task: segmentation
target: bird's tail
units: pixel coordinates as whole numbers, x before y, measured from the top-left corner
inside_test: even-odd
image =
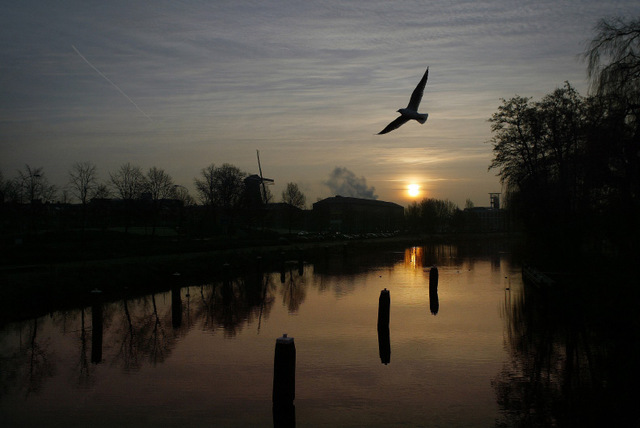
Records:
[[[427,120],[428,116],[428,114],[421,114],[419,118],[417,119],[416,119],[420,124],[424,124]]]

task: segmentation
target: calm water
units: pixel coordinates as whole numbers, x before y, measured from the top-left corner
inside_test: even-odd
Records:
[[[524,300],[521,267],[512,263],[509,252],[497,247],[475,251],[461,250],[454,245],[411,248],[367,254],[334,255],[317,264],[288,263],[283,273],[257,274],[251,272],[228,283],[215,282],[189,285],[180,289],[62,312],[7,326],[0,332],[1,379],[0,412],[1,426],[272,426],[272,391],[275,339],[285,333],[294,338],[297,351],[295,417],[297,426],[369,426],[488,427],[505,418],[504,388],[520,373],[513,366],[514,307]],[[390,290],[390,362],[382,364],[377,333],[378,299],[383,288]],[[438,293],[429,292],[429,266],[439,265]]]

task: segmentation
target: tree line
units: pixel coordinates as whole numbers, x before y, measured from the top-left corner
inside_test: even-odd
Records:
[[[490,119],[492,133],[493,159],[488,169],[496,170],[506,190],[506,206],[519,219],[528,236],[542,242],[560,243],[556,248],[569,253],[586,250],[599,254],[608,253],[613,255],[638,254],[638,222],[640,212],[640,20],[609,19],[600,21],[596,29],[597,33],[584,54],[591,87],[591,95],[581,96],[569,82],[537,101],[520,95],[504,101]]]
[[[175,183],[172,177],[163,169],[154,166],[145,171],[137,165],[126,163],[108,174],[108,180],[99,181],[96,164],[89,162],[77,162],[68,171],[68,183],[61,189],[49,182],[42,167],[35,168],[26,164],[13,178],[5,179],[0,171],[0,207],[4,207],[1,211],[0,228],[10,233],[31,233],[47,230],[65,231],[76,230],[81,232],[83,242],[86,229],[106,230],[122,226],[127,233],[134,227],[144,227],[144,234],[155,236],[158,227],[169,227],[180,234],[206,235],[232,231],[241,224],[260,226],[263,205],[275,199],[267,186],[262,186],[259,177],[249,175],[233,165],[225,163],[220,166],[210,165],[201,169],[200,174],[193,179],[196,197],[192,197],[186,187]],[[289,206],[291,211],[305,208],[306,198],[296,183],[288,182],[281,196],[281,201]],[[289,227],[298,220],[295,214],[290,214]]]
[[[137,200],[145,196],[153,201],[165,199],[178,199],[185,205],[193,205],[197,203],[224,208],[234,208],[242,202],[246,192],[244,180],[248,175],[237,167],[227,163],[217,167],[212,163],[200,171],[200,175],[193,180],[196,192],[196,198],[192,197],[188,189],[184,186],[175,183],[172,177],[164,169],[153,166],[145,172],[139,166],[125,163],[116,170],[109,173],[107,181],[99,181],[97,167],[93,162],[76,162],[68,171],[68,182],[61,188],[49,182],[42,167],[33,167],[27,164],[11,178],[5,178],[0,170],[0,202],[24,204],[33,203],[69,203],[74,200],[84,205],[95,199],[117,198],[126,201]],[[306,197],[296,183],[288,182],[281,196],[281,201],[303,209],[306,204]],[[269,188],[265,188],[261,194],[261,202],[266,203],[274,200]]]

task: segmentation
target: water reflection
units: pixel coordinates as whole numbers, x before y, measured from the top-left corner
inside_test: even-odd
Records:
[[[182,324],[182,307],[181,290],[179,286],[174,286],[171,291],[171,297],[172,319],[172,327],[175,329],[179,329]]]
[[[623,308],[629,304],[601,293],[602,283],[586,280],[578,283],[564,282],[553,289],[541,290],[529,284],[521,294],[506,290],[504,310],[506,337],[510,351],[510,359],[492,383],[504,415],[498,426],[639,426],[640,420],[636,412],[635,394],[629,394],[630,388],[635,389],[640,378],[637,366],[638,350],[638,331],[630,326],[637,323],[637,316]]]
[[[268,274],[252,268],[237,277],[230,275],[220,281],[184,284],[150,295],[128,295],[117,301],[106,301],[3,328],[0,334],[0,394],[10,395],[9,404],[0,403],[0,412],[10,411],[15,421],[27,417],[36,406],[54,398],[60,413],[77,407],[72,398],[91,406],[88,418],[102,413],[92,396],[111,397],[110,409],[123,409],[122,415],[144,413],[143,417],[156,422],[175,416],[175,425],[265,426],[273,416],[274,425],[312,425],[320,421],[339,421],[345,414],[355,426],[417,426],[433,414],[446,415],[438,422],[443,426],[491,425],[497,415],[497,403],[489,382],[493,376],[496,386],[508,377],[495,377],[506,356],[502,344],[502,322],[494,310],[502,295],[505,264],[488,257],[471,257],[475,249],[445,245],[368,253],[346,247],[325,255],[318,263],[284,262],[280,270]],[[283,414],[273,412],[270,400],[273,333],[287,332],[300,338],[296,406]],[[384,286],[393,293],[393,319],[383,313],[376,332],[372,325],[381,304],[375,300]],[[438,264],[441,286],[427,280],[426,267]],[[168,393],[178,404],[167,417],[164,407]],[[29,399],[14,407],[16,391],[27,392]],[[394,362],[391,366],[390,323],[394,331]],[[131,395],[145,404],[134,406],[121,397]],[[446,303],[446,311],[439,312],[439,295]],[[65,398],[51,391],[66,387]],[[128,394],[119,394],[115,388],[124,388]]]
[[[99,297],[96,297],[96,301],[91,309],[92,315],[92,329],[91,362],[95,364],[102,362],[103,323],[103,308]]]
[[[390,331],[388,326],[378,326],[378,340],[379,354],[381,363],[386,365],[390,363],[391,350],[390,345]]]
[[[429,298],[430,310],[433,316],[438,315],[439,307],[438,287],[439,277],[439,272],[435,266],[430,269],[429,278]]]

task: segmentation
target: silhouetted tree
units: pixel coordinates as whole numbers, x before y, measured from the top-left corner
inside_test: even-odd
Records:
[[[145,178],[140,167],[125,163],[114,173],[110,173],[110,180],[116,191],[121,198],[126,201],[131,201],[139,198],[145,187]]]
[[[175,194],[175,189],[173,181],[170,175],[165,172],[165,171],[154,166],[150,168],[145,177],[145,191],[149,193],[153,201],[157,201],[161,199],[172,198]]]
[[[162,169],[160,169],[154,166],[150,168],[146,175],[144,182],[144,189],[152,199],[152,235],[155,235],[156,228],[160,206],[160,200],[171,198],[175,195],[175,188],[172,177]]]
[[[306,199],[305,195],[301,192],[297,184],[289,182],[291,183],[287,183],[285,190],[282,193],[282,201],[288,205],[288,217],[289,233],[291,233],[292,227],[297,209],[304,209],[306,203]]]
[[[126,214],[125,231],[127,231],[130,223],[134,208],[133,205],[134,201],[140,197],[145,188],[145,178],[140,167],[131,165],[130,163],[125,163],[114,173],[110,173],[110,181],[125,204]]]
[[[558,88],[538,102],[518,96],[504,101],[490,120],[494,135],[492,139],[494,158],[488,169],[497,169],[501,181],[506,187],[510,206],[524,218],[527,228],[531,231],[545,230],[557,237],[572,239],[572,221],[583,193],[583,156],[589,122],[588,115],[590,102],[579,95],[567,81],[563,88]]]
[[[616,235],[623,254],[637,254],[639,250],[640,228],[637,220],[640,216],[640,131],[640,17],[633,20],[618,18],[602,19],[596,27],[597,33],[584,55],[588,63],[587,69],[592,88],[598,97],[598,102],[594,109],[596,113],[592,132],[590,132],[587,150],[588,172],[586,179],[589,183],[600,184],[593,193],[599,198],[599,208],[606,211],[610,221],[604,222],[604,227],[609,228],[608,235]]]
[[[23,170],[19,170],[15,182],[18,193],[19,201],[31,203],[35,201],[46,202],[51,202],[55,197],[57,190],[56,186],[50,184],[44,174],[43,167],[33,168],[26,164]]]
[[[103,183],[99,183],[95,188],[93,195],[92,194],[93,198],[102,199],[106,199],[111,197],[111,193],[112,193],[107,184]]]
[[[82,231],[83,241],[87,220],[87,203],[97,187],[97,170],[96,165],[90,162],[78,162],[74,164],[69,172],[69,184],[72,193],[82,204]]]
[[[190,206],[195,204],[195,200],[190,194],[187,188],[183,186],[179,185],[174,185],[173,197],[178,200],[181,201],[184,206]]]
[[[213,163],[201,170],[201,179],[195,178],[194,182],[196,189],[198,195],[202,204],[212,207],[214,205],[216,188],[215,179],[215,174],[216,168]]]
[[[237,208],[243,194],[244,188],[244,184],[243,180],[247,174],[236,167],[226,163],[214,171],[213,182],[214,180],[214,203],[218,206],[226,210]]]
[[[96,165],[90,162],[78,162],[74,164],[69,172],[69,182],[71,193],[80,201],[83,206],[86,205],[93,194],[98,185],[97,178],[97,169]]]
[[[591,42],[584,55],[588,63],[587,69],[592,88],[598,95],[613,95],[622,102],[628,104],[637,111],[640,106],[640,102],[638,98],[640,94],[640,19],[628,20],[621,18],[601,19],[596,27],[597,35]]]
[[[452,229],[454,217],[458,209],[456,204],[448,200],[441,200],[433,198],[426,198],[419,202],[414,202],[410,203],[405,211],[405,216],[410,227],[415,230],[430,233],[439,233],[449,231]]]
[[[306,197],[300,190],[296,183],[287,183],[285,190],[282,193],[282,201],[292,206],[297,208],[304,209],[306,202]]]

